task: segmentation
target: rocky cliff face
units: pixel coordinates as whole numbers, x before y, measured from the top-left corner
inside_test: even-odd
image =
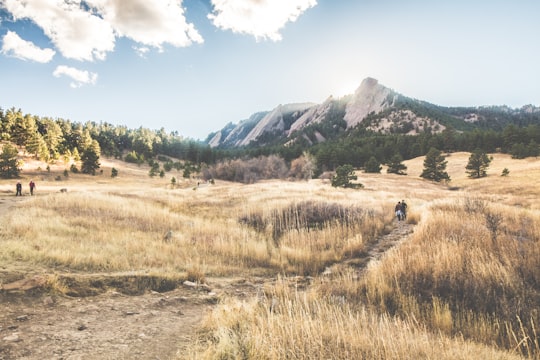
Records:
[[[244,146],[258,141],[264,136],[277,136],[285,138],[289,137],[310,125],[320,123],[326,120],[329,113],[338,101],[331,96],[322,104],[304,103],[280,105],[271,111],[253,115],[250,119],[242,121],[232,129],[227,127],[213,134],[207,142],[212,147],[221,146]],[[348,103],[346,107],[345,121],[348,127],[353,127],[364,119],[366,115],[373,112],[377,113],[392,105],[394,97],[397,96],[393,91],[379,84],[377,80],[367,77],[353,95],[346,96]],[[319,134],[316,141],[324,141],[324,137]]]
[[[393,91],[379,84],[377,80],[372,78],[366,78],[355,92],[351,100],[347,105],[344,120],[346,121],[348,128],[354,127],[363,120],[366,116],[372,112],[376,114],[388,108],[394,104],[397,94]]]
[[[292,119],[300,117],[306,110],[314,106],[312,103],[302,103],[298,104],[294,104],[280,105],[263,117],[247,135],[237,143],[241,146],[249,145],[253,141],[257,141],[259,137],[266,133],[280,134],[284,134],[291,126],[286,124],[289,123],[286,118],[288,117]]]

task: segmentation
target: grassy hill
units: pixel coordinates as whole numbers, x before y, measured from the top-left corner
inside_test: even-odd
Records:
[[[540,296],[540,159],[517,160],[495,153],[486,178],[474,180],[466,177],[465,169],[470,153],[455,153],[447,158],[450,185],[432,183],[421,179],[423,157],[406,161],[408,176],[357,173],[362,190],[337,189],[321,179],[304,182],[268,181],[247,185],[217,181],[214,185],[184,179],[174,170],[163,178],[149,178],[148,167],[101,159],[103,173],[95,176],[71,174],[63,177],[64,165],[49,166],[26,160],[22,175],[25,193],[30,178],[37,182],[36,196],[15,197],[15,180],[0,180],[1,204],[0,231],[0,285],[23,275],[40,273],[50,277],[45,293],[76,295],[59,274],[150,273],[180,284],[187,279],[219,287],[220,282],[239,276],[248,282],[259,279],[261,285],[253,296],[239,298],[218,292],[219,302],[201,325],[200,338],[189,347],[187,358],[288,359],[292,358],[373,359],[431,358],[454,359],[490,359],[539,358],[540,350],[538,333]],[[399,226],[410,226],[414,232],[401,240],[400,245],[388,250],[378,261],[368,262],[369,249]],[[410,206],[407,224],[397,224],[392,213],[395,203],[404,198]],[[109,175],[113,166],[120,172],[115,179]],[[174,188],[170,183],[171,176],[181,179]],[[507,177],[499,176],[505,167],[511,172]]]

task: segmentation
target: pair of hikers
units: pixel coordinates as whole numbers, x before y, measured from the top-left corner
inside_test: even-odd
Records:
[[[404,200],[401,201],[398,201],[398,202],[395,207],[395,214],[398,220],[399,221],[404,220],[406,219],[407,209],[407,205]]]
[[[17,182],[16,187],[16,196],[22,196],[22,184],[19,182]],[[29,184],[30,192],[31,195],[33,195],[34,190],[36,186],[32,179]]]

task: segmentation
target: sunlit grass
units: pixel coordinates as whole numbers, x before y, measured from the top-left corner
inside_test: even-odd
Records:
[[[37,177],[37,194],[5,208],[0,219],[0,260],[4,267],[39,269],[44,272],[141,272],[163,274],[184,274],[193,281],[217,281],[216,277],[262,275],[267,277],[309,275],[315,285],[306,292],[291,291],[284,281],[265,288],[266,298],[240,301],[224,298],[205,323],[199,347],[192,349],[191,358],[287,359],[291,358],[378,359],[427,358],[468,359],[474,358],[511,359],[519,354],[538,359],[540,256],[540,161],[515,159],[496,153],[487,178],[474,180],[465,175],[468,153],[456,153],[448,157],[451,184],[435,184],[419,178],[423,159],[407,160],[408,176],[357,173],[362,190],[336,189],[320,179],[303,182],[266,181],[248,186],[217,181],[216,185],[202,184],[169,173],[165,179],[149,179],[146,169],[110,161],[119,170],[119,178],[77,176],[55,183],[54,174]],[[413,234],[378,261],[370,264],[362,277],[355,268],[338,263],[363,256],[370,245],[394,226],[393,206],[404,198],[409,205],[408,223],[416,225]],[[313,223],[303,213],[329,207],[345,213],[355,208],[370,216],[357,216],[353,222],[323,211],[325,221]],[[0,193],[11,197],[13,183],[1,181]],[[327,266],[334,264],[332,276],[319,276]],[[179,178],[176,188],[170,185],[170,175]],[[499,176],[503,168],[511,170],[508,177]],[[294,213],[297,206],[309,206]],[[68,193],[58,193],[66,186]]]

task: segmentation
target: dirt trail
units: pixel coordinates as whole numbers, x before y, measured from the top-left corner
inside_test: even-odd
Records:
[[[0,360],[17,359],[37,360],[46,359],[66,360],[77,359],[177,359],[189,358],[182,351],[195,339],[197,329],[205,315],[222,296],[250,297],[256,295],[263,285],[276,279],[208,279],[208,285],[200,286],[179,283],[173,291],[146,291],[138,295],[127,295],[127,283],[149,280],[134,276],[128,277],[118,274],[93,274],[79,275],[79,286],[83,277],[93,277],[94,283],[105,284],[96,296],[66,296],[50,295],[43,291],[45,278],[35,272],[21,270],[18,274],[9,273],[0,265]],[[360,274],[370,261],[377,260],[390,248],[396,245],[412,232],[412,225],[400,221],[389,234],[382,236],[370,245],[365,256],[340,264],[354,266]],[[25,198],[0,196],[0,212]],[[77,275],[69,274],[73,277],[71,286],[77,287]]]

